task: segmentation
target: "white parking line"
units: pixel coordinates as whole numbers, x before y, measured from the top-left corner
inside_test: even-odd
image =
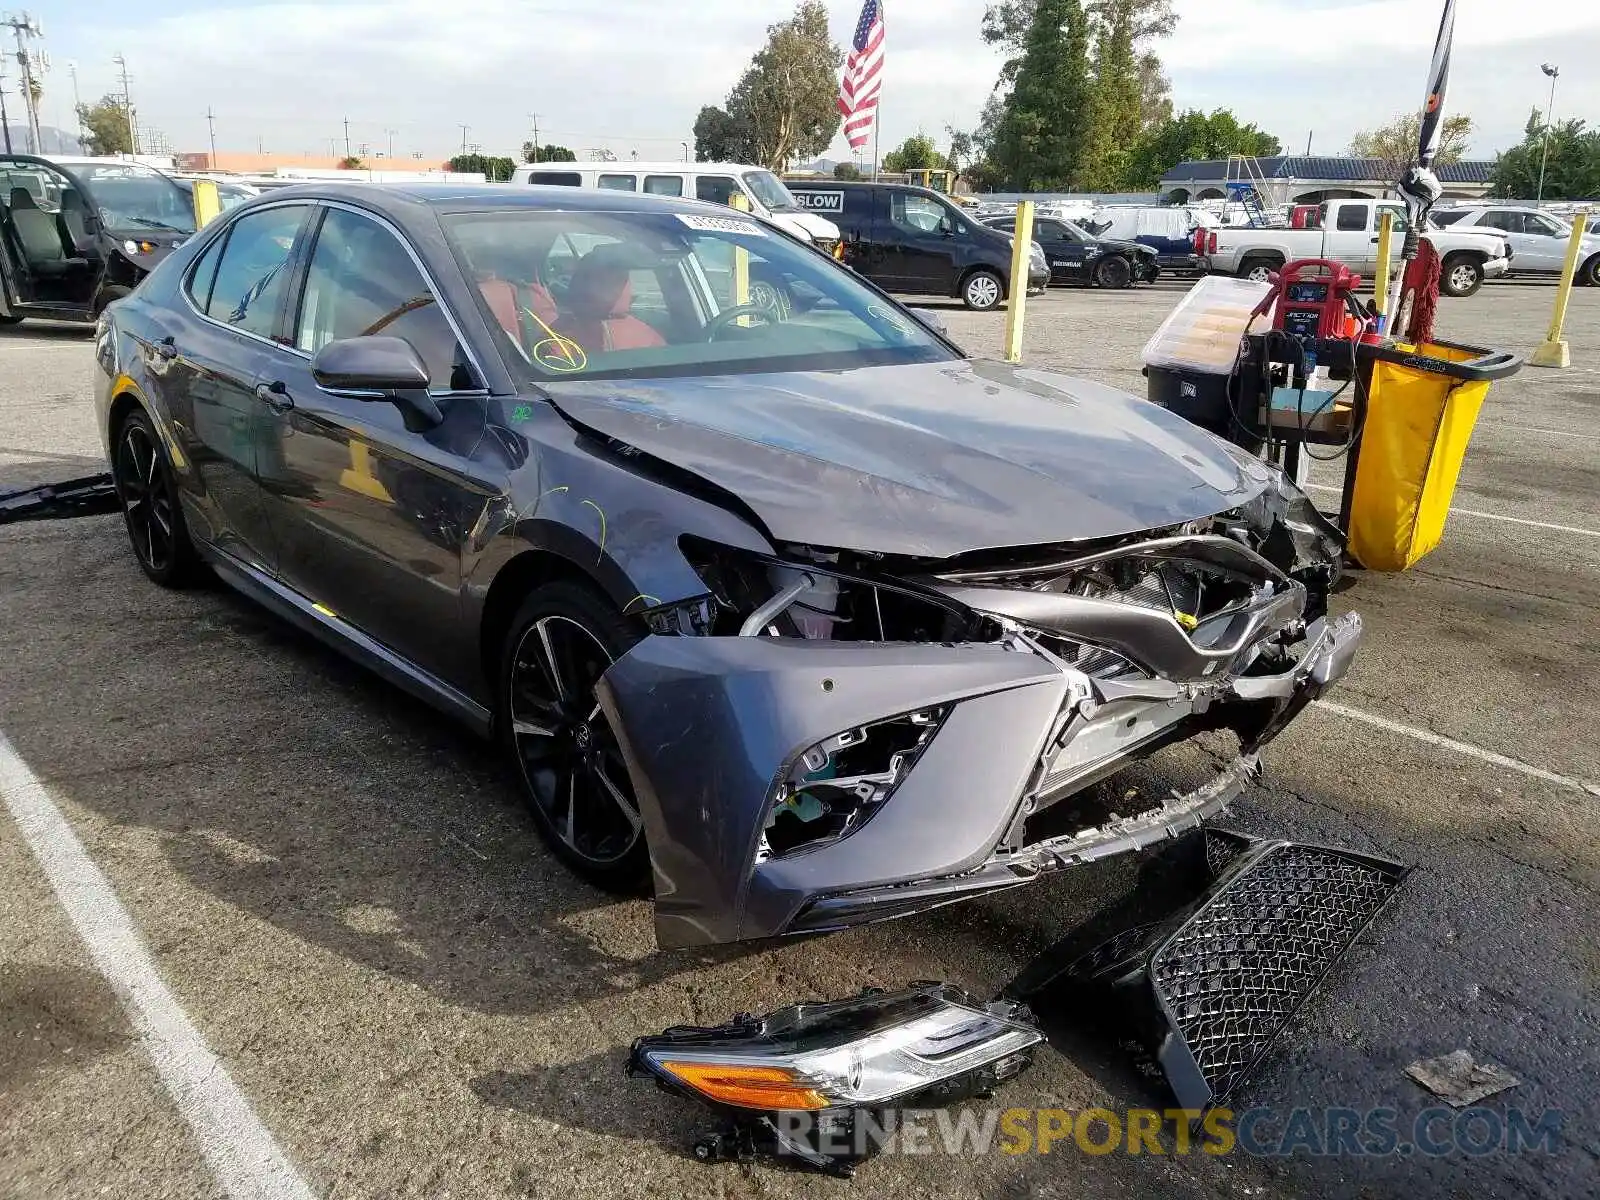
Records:
[[[1443,736],[1428,730],[1402,724],[1377,715],[1324,700],[1317,700],[1313,707],[1353,720],[1364,723],[1531,777],[1563,787],[1600,797],[1600,785],[1556,773],[1489,750]]]
[[[1524,431],[1554,435],[1565,438],[1576,438],[1592,440],[1600,440],[1600,434],[1588,433],[1512,424],[1496,423],[1491,427],[1497,430],[1505,430]]]
[[[1459,515],[1503,522],[1524,526],[1600,538],[1600,530],[1530,520],[1477,510],[1453,508],[1448,511],[1452,515]],[[1307,483],[1305,488],[1334,493],[1342,493],[1342,487],[1312,483]]]
[[[97,966],[116,991],[175,1104],[192,1129],[206,1159],[222,1188],[236,1200],[311,1200],[313,1193],[292,1165],[160,977],[135,924],[57,806],[4,735],[0,733],[0,794]]]

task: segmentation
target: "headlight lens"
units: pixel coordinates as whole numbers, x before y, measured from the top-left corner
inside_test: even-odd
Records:
[[[678,1029],[635,1042],[629,1060],[630,1073],[649,1073],[670,1089],[722,1106],[768,1112],[888,1105],[936,1089],[945,1095],[964,1080],[985,1091],[1026,1069],[1042,1036],[1018,1006],[1002,1002],[984,1007],[953,987],[929,984],[895,994],[866,994],[852,1001],[799,1005],[758,1020],[750,1017],[719,1029]]]

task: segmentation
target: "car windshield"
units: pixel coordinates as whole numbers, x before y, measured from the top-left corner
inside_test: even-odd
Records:
[[[795,212],[802,211],[801,207],[780,179],[769,171],[761,170],[746,172],[742,177],[746,185],[757,199],[771,212]]]
[[[160,172],[135,164],[104,164],[72,168],[87,184],[103,225],[109,229],[150,228],[192,233],[196,230],[191,194]]]
[[[511,366],[538,380],[729,374],[789,370],[834,370],[865,366],[953,360],[957,356],[910,313],[865,286],[851,271],[749,217],[713,215],[685,205],[684,211],[582,212],[531,210],[451,213],[440,217],[460,263],[475,284],[486,313],[505,334],[504,352]]]
[[[1083,241],[1094,241],[1096,235],[1089,233],[1081,226],[1074,222],[1062,219],[1059,223],[1074,237]],[[1110,222],[1107,222],[1101,229],[1110,229]]]

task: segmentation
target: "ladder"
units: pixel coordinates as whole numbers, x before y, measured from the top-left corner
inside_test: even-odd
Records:
[[[1252,228],[1279,228],[1287,224],[1276,208],[1268,210],[1267,183],[1260,169],[1259,160],[1250,156],[1230,155],[1226,163],[1225,187],[1230,199],[1237,201],[1243,206]]]

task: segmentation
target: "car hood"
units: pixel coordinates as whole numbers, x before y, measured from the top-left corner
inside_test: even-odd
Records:
[[[965,361],[846,370],[685,378],[550,383],[546,393],[570,421],[692,473],[741,499],[779,542],[942,559],[977,550],[1103,538],[1170,526],[1235,508],[1262,491],[1270,478],[1265,467],[1156,405],[1103,385],[1043,371]]]

